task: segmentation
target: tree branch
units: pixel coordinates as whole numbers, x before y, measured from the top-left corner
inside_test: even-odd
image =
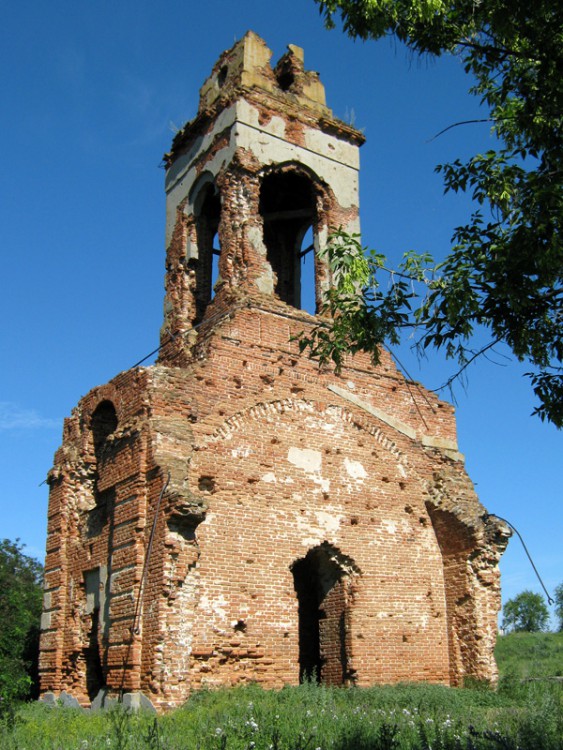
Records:
[[[438,392],[451,385],[465,370],[473,362],[479,357],[485,354],[489,350],[499,343],[500,343],[500,339],[496,339],[491,342],[472,355],[444,384],[437,388],[429,389],[433,392]]]

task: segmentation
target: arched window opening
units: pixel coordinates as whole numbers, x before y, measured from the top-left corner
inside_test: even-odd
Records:
[[[196,323],[202,320],[206,307],[215,294],[213,288],[218,276],[218,257],[220,253],[218,238],[218,230],[221,213],[221,205],[220,196],[213,182],[207,182],[198,193],[195,201],[194,210],[196,221],[197,247],[197,260],[195,264],[196,280]]]
[[[341,685],[349,682],[352,676],[349,667],[348,650],[349,612],[348,599],[349,577],[345,570],[339,566],[327,545],[323,545],[309,551],[305,557],[295,562],[292,569],[298,602],[299,634],[299,674],[300,682],[313,681],[329,685]]]
[[[110,401],[106,400],[101,402],[94,411],[91,418],[91,427],[94,445],[94,449],[97,461],[100,460],[107,438],[116,430],[118,423],[117,413],[114,406]]]
[[[310,227],[316,228],[315,200],[312,181],[307,177],[294,171],[273,172],[265,177],[262,183],[260,195],[260,210],[264,227],[264,242],[266,246],[268,260],[276,277],[275,292],[282,301],[301,309],[306,295],[303,288],[301,268],[302,258],[310,254],[314,266],[314,251],[303,247],[303,239]],[[310,241],[309,248],[314,244]]]
[[[92,415],[90,424],[94,449],[95,461],[93,484],[95,507],[104,508],[104,516],[110,505],[114,499],[114,488],[112,487],[101,491],[99,486],[100,480],[100,476],[107,453],[107,441],[110,435],[117,429],[118,423],[118,418],[114,405],[108,400],[101,402],[94,411]]]
[[[219,278],[219,259],[220,255],[219,244],[218,233],[216,233],[212,242],[212,258],[211,281],[211,299],[213,299],[215,295],[215,286]]]
[[[316,313],[315,274],[315,255],[314,238],[312,226],[309,226],[305,233],[301,242],[300,254],[301,270],[300,268],[301,288],[301,308],[313,315]]]

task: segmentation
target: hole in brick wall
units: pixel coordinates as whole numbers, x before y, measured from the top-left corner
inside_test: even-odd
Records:
[[[101,689],[105,686],[105,682],[100,652],[100,647],[98,635],[100,615],[100,608],[96,607],[93,611],[91,617],[91,627],[88,638],[88,645],[84,650],[84,654],[86,670],[86,686],[88,697],[92,700],[96,697]]]
[[[352,525],[354,526],[359,524],[359,518],[355,516],[350,519],[351,526]]]
[[[381,481],[385,483],[389,483],[390,481],[390,480],[387,476],[383,476],[381,479]]]
[[[103,491],[99,489],[100,481],[104,472],[104,460],[108,457],[111,445],[108,441],[109,437],[114,433],[118,425],[117,413],[112,402],[104,399],[96,408],[92,414],[90,422],[90,426],[94,450],[95,460],[93,475],[93,492],[95,506],[102,515],[96,520],[103,525],[107,517],[107,513],[110,506],[108,499],[113,502],[114,496],[114,489],[110,488]],[[92,522],[95,526],[95,518],[89,520],[90,532],[98,533],[100,529],[93,531]]]
[[[399,481],[399,486],[401,490],[404,490],[406,487],[406,483],[402,481]]]
[[[280,73],[277,77],[278,87],[283,91],[288,91],[295,81],[295,75],[290,71],[285,71]]]
[[[407,514],[411,514],[413,513],[413,509],[412,506],[408,505],[406,505],[404,509]]]
[[[214,492],[215,488],[215,478],[211,476],[207,475],[203,475],[199,477],[198,483],[198,487],[200,491],[210,492]]]
[[[102,663],[100,636],[101,627],[100,596],[101,581],[99,568],[83,572],[84,590],[88,612],[90,618],[87,644],[83,649],[82,655],[85,663],[85,672],[86,690],[91,701],[105,685],[104,669]]]
[[[245,621],[239,618],[233,627],[234,632],[240,632],[245,633],[247,629],[247,625]]]
[[[217,78],[217,82],[219,87],[223,87],[226,81],[227,76],[228,72],[228,66],[224,65],[225,66],[222,66],[218,74]]]
[[[423,517],[419,517],[419,523],[423,526],[427,526],[428,521],[427,518]]]
[[[101,451],[107,439],[116,429],[118,425],[118,420],[116,411],[114,405],[108,400],[103,400],[96,408],[92,415],[90,425],[92,433],[96,455]]]

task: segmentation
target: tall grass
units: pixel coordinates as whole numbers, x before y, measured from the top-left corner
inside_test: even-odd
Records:
[[[130,714],[118,708],[105,713],[94,713],[30,704],[20,709],[14,724],[0,728],[0,747],[4,750],[180,750],[388,750],[517,750],[563,750],[562,691],[559,683],[535,683],[520,684],[518,694],[480,689],[455,689],[426,685],[404,685],[366,689],[338,689],[307,685],[275,691],[265,691],[255,686],[195,694],[183,708],[157,718],[147,714]]]
[[[163,716],[127,713],[118,707],[102,714],[33,704],[20,707],[12,721],[0,724],[0,749],[6,750],[563,750],[563,681],[521,679],[520,675],[530,657],[536,660],[540,667],[527,667],[527,671],[559,669],[545,666],[558,658],[559,639],[546,646],[542,638],[529,643],[510,636],[501,642],[499,658],[502,679],[498,691],[482,685],[461,689],[432,685],[401,685],[362,689],[328,688],[311,684],[274,691],[265,691],[256,686],[195,693],[183,707]],[[550,651],[546,658],[534,656],[545,652]]]

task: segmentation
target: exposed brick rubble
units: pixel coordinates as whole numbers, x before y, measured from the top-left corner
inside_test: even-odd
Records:
[[[63,441],[52,468],[40,668],[42,692],[58,696],[64,691],[86,706],[99,694],[145,694],[158,709],[179,705],[196,688],[254,681],[275,688],[315,674],[323,683],[368,685],[409,679],[459,685],[466,676],[493,681],[497,676],[493,653],[500,597],[498,564],[509,531],[480,505],[457,449],[453,408],[433,394],[404,380],[386,353],[376,369],[363,354],[350,359],[338,377],[300,354],[294,337],[317,321],[301,308],[300,244],[309,226],[313,236],[317,302],[330,282],[330,273],[318,255],[332,226],[358,231],[358,149],[363,136],[331,116],[318,75],[304,70],[302,51],[293,45],[273,69],[266,44],[250,32],[220,59],[201,92],[199,113],[177,136],[167,157],[167,245],[165,312],[159,363],[123,373],[84,397],[65,423]],[[214,250],[220,250],[218,277],[212,291]]]

